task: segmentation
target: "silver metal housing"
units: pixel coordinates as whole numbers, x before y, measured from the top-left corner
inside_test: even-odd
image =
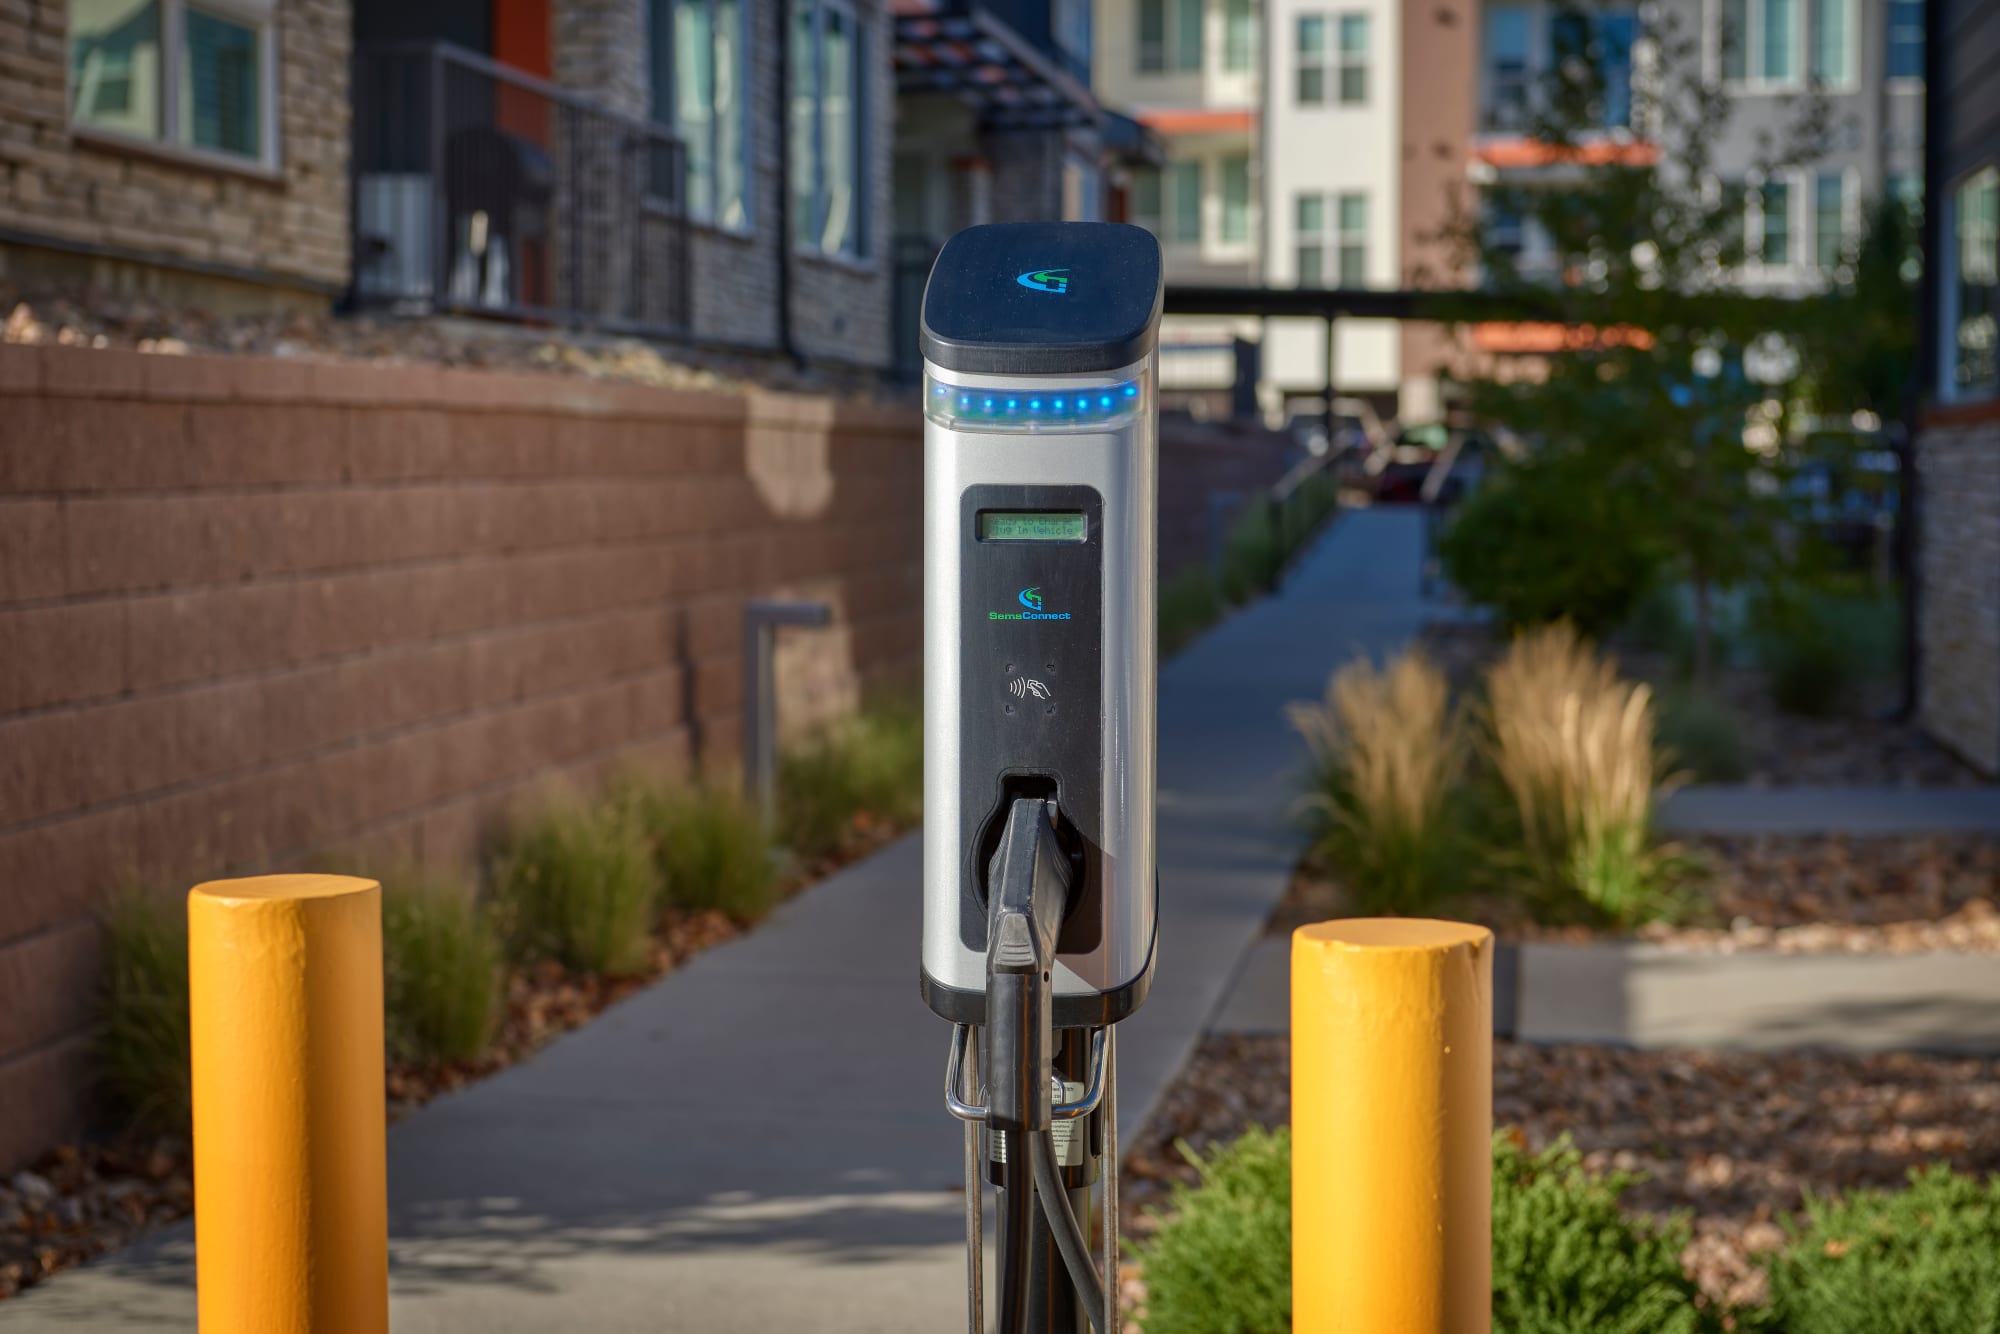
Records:
[[[1144,361],[1106,374],[1035,377],[1032,388],[1069,392],[1137,383],[1132,410],[1104,423],[1061,422],[1034,429],[959,422],[927,412],[925,446],[925,708],[923,969],[933,981],[956,990],[984,993],[985,957],[964,945],[960,936],[960,804],[969,776],[961,773],[960,704],[962,493],[977,484],[1090,486],[1102,500],[1103,547],[1102,892],[1099,947],[1088,954],[1058,954],[1053,987],[1056,996],[1112,993],[1137,981],[1150,965],[1155,936],[1156,884],[1157,410],[1155,353]],[[948,371],[926,363],[927,376],[962,388],[1022,391],[1023,379]]]

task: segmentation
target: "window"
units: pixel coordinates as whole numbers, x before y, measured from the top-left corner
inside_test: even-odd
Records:
[[[1295,228],[1297,235],[1296,253],[1297,285],[1302,288],[1323,286],[1325,282],[1325,201],[1323,195],[1301,193],[1295,197]]]
[[[1754,89],[1804,86],[1809,80],[1832,86],[1851,87],[1857,79],[1857,0],[1719,0],[1721,11],[1720,36],[1722,78]]]
[[[1759,58],[1756,67],[1761,78],[1768,82],[1786,82],[1795,78],[1796,12],[1800,0],[1761,0],[1762,20],[1757,29],[1761,38]]]
[[[1339,56],[1339,101],[1343,104],[1357,104],[1367,101],[1367,67],[1369,20],[1366,15],[1343,15],[1339,22],[1340,51]]]
[[[1247,153],[1224,157],[1221,162],[1222,202],[1221,240],[1226,244],[1241,245],[1250,241],[1250,161]]]
[[[1596,125],[1607,128],[1628,127],[1631,113],[1632,50],[1637,34],[1637,15],[1627,12],[1590,13],[1564,9],[1551,16],[1549,31],[1550,65],[1557,69],[1587,71],[1589,82],[1578,84],[1595,98],[1592,114]]]
[[[1890,0],[1888,7],[1888,24],[1887,77],[1894,79],[1922,79],[1924,71],[1924,0]]]
[[[1527,9],[1512,5],[1492,7],[1485,11],[1484,64],[1486,83],[1485,128],[1513,132],[1524,128],[1529,120],[1532,80],[1530,57],[1530,21]]]
[[[796,244],[808,252],[860,256],[864,246],[861,175],[864,98],[862,83],[864,38],[852,9],[842,0],[796,0],[792,13],[792,195]]]
[[[1254,62],[1256,18],[1253,0],[1225,0],[1224,67],[1231,72],[1250,71]]]
[[[1323,105],[1326,100],[1327,20],[1324,16],[1307,15],[1298,17],[1296,27],[1296,47],[1298,61],[1296,79],[1297,102],[1301,105]]]
[[[1169,191],[1173,223],[1169,240],[1179,243],[1199,243],[1202,234],[1202,166],[1199,159],[1174,162],[1169,169]]]
[[[1140,72],[1195,71],[1202,68],[1203,0],[1138,0],[1139,41],[1138,58]]]
[[[1349,14],[1337,16],[1303,15],[1296,20],[1297,52],[1296,95],[1300,105],[1327,105],[1330,85],[1338,103],[1350,105],[1366,102],[1369,22],[1365,14]],[[1337,37],[1337,51],[1329,52],[1329,35]]]
[[[669,127],[685,146],[687,206],[690,217],[733,229],[748,227],[748,157],[750,101],[747,92],[747,9],[743,0],[649,0],[649,111],[652,122]]]
[[[1337,232],[1339,285],[1344,288],[1366,287],[1366,247],[1367,227],[1365,195],[1357,193],[1342,193],[1337,198]]]
[[[273,0],[219,0],[198,6],[179,0],[68,0],[71,117],[74,125],[268,167],[276,164]]]
[[[1767,180],[1758,191],[1761,226],[1758,255],[1765,265],[1784,265],[1791,262],[1790,228],[1791,224],[1791,184],[1787,179]]]
[[[1947,326],[1946,353],[1950,363],[1949,393],[1955,396],[1990,394],[2000,387],[2000,366],[1996,366],[1996,317],[2000,317],[2000,172],[1988,166],[1956,189],[1950,221],[1956,233],[1956,276]]]
[[[1324,287],[1330,275],[1341,289],[1367,286],[1367,208],[1365,194],[1344,191],[1330,196],[1306,192],[1295,196],[1296,263],[1298,287]]]
[[[1820,0],[1812,6],[1811,77],[1818,82],[1832,86],[1846,85],[1852,81],[1851,63],[1854,47],[1852,38],[1849,0]]]
[[[1815,177],[1814,220],[1815,249],[1814,260],[1820,268],[1830,270],[1840,265],[1845,257],[1845,175],[1840,171],[1819,172]]]
[[[1161,231],[1162,213],[1162,175],[1158,168],[1142,165],[1134,170],[1130,194],[1130,220],[1135,224],[1144,227],[1158,235]]]

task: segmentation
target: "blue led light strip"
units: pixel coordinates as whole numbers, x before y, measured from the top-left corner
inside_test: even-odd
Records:
[[[931,394],[947,412],[960,419],[1005,422],[1072,422],[1108,419],[1129,409],[1138,395],[1138,383],[1131,381],[1088,389],[1033,389],[1017,390],[967,389],[934,382]]]

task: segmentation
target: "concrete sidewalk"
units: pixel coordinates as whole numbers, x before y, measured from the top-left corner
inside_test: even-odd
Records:
[[[1944,833],[2000,833],[2000,786],[1957,788],[1888,787],[1807,787],[1761,788],[1727,785],[1694,785],[1673,793],[1661,804],[1657,824],[1664,833],[1807,835],[1842,833],[1860,836]]]
[[[919,854],[913,837],[844,872],[788,905],[757,933],[708,953],[523,1065],[424,1109],[390,1133],[394,1328],[401,1334],[658,1331],[931,1334],[963,1326],[960,1133],[941,1103],[947,1028],[917,1000]],[[1282,595],[1239,613],[1161,672],[1161,946],[1151,999],[1120,1031],[1122,1128],[1131,1135],[1205,1026],[1288,878],[1298,847],[1284,817],[1301,748],[1281,715],[1285,702],[1319,695],[1328,672],[1357,648],[1380,653],[1414,634],[1427,612],[1415,594],[1421,534],[1414,510],[1348,513],[1301,563]],[[0,1330],[192,1330],[190,1232],[185,1228],[0,1304]]]

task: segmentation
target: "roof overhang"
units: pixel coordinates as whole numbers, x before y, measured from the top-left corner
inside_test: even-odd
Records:
[[[1000,19],[975,4],[954,12],[898,13],[895,17],[894,60],[899,94],[939,93],[954,96],[973,109],[985,126],[996,129],[1067,128],[1098,124],[1102,112],[1087,86]]]

